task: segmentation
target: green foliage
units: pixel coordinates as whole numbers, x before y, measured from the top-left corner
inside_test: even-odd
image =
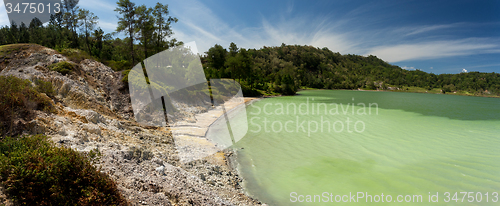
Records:
[[[23,50],[28,48],[31,45],[27,44],[13,44],[9,45],[4,45],[0,46],[0,57],[4,57],[12,54]]]
[[[48,137],[41,135],[33,135],[35,136],[11,137],[6,137],[0,143],[0,170],[1,176],[0,180],[5,187],[7,195],[17,203],[21,205],[126,205],[127,203],[123,196],[121,196],[114,182],[106,175],[102,173],[94,166],[90,163],[97,161],[98,156],[98,152],[94,151],[87,153],[81,154],[71,149],[55,147],[49,142]]]
[[[51,99],[46,96],[41,95],[39,91],[51,93],[51,87],[50,82],[46,83],[41,81],[40,86],[33,88],[30,81],[11,76],[0,76],[0,99],[0,134],[4,134],[10,131],[14,125],[14,121],[18,118],[22,118],[25,120],[31,120],[34,115],[34,110],[41,110],[51,112],[53,108],[51,103]]]
[[[216,45],[208,50],[202,60],[204,69],[207,79],[216,78],[232,78],[247,86],[245,96],[254,95],[253,89],[263,94],[277,93],[290,95],[295,93],[301,87],[321,89],[356,89],[360,88],[369,90],[386,89],[390,87],[407,88],[411,91],[429,93],[442,92],[457,91],[457,94],[462,94],[466,91],[471,94],[484,96],[493,95],[500,95],[500,73],[485,73],[473,72],[457,74],[442,74],[438,75],[417,70],[408,71],[397,66],[391,65],[372,55],[366,57],[358,55],[335,53],[326,48],[317,48],[310,46],[287,45],[283,44],[278,47],[264,47],[258,50],[254,49],[245,50],[241,47],[236,54],[237,47],[234,43],[229,46],[229,52],[220,45]]]
[[[129,69],[130,70],[126,70],[122,71],[123,77],[121,81],[126,84],[128,84],[128,76],[131,70]]]
[[[106,62],[106,65],[110,67],[115,71],[123,71],[128,69],[131,68],[131,65],[129,61],[125,60],[116,61],[114,60],[110,60]]]
[[[48,96],[53,97],[57,94],[56,93],[53,87],[51,82],[46,82],[42,80],[38,79],[35,80],[35,86],[36,84],[35,90],[40,93],[44,93]]]
[[[69,74],[73,71],[75,67],[76,66],[71,63],[66,61],[60,61],[62,62],[55,63],[49,66],[49,69],[56,71],[64,75]]]
[[[70,48],[66,49],[63,49],[60,53],[65,56],[70,60],[76,63],[80,63],[82,61],[86,59],[95,59],[84,51],[77,49]]]

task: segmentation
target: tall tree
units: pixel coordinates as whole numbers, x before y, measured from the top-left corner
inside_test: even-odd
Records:
[[[93,31],[98,22],[98,17],[88,10],[84,9],[79,9],[78,17],[80,28],[80,32],[84,34],[85,38],[85,43],[87,48],[88,54],[91,54],[91,48],[89,39],[90,37],[90,32]]]
[[[42,44],[44,38],[42,33],[43,25],[41,21],[36,17],[31,20],[29,27],[30,40],[29,41],[33,43]]]
[[[94,31],[92,35],[95,42],[93,49],[94,47],[94,49],[92,53],[91,54],[98,57],[102,58],[101,54],[102,48],[103,50],[103,45],[104,31],[100,28],[99,28],[95,30]]]
[[[134,39],[136,32],[136,8],[135,3],[134,3],[129,0],[120,0],[116,3],[118,7],[114,10],[119,13],[121,16],[119,16],[118,26],[116,30],[118,32],[123,32],[128,35],[129,39],[129,45],[131,60],[132,60],[131,65],[135,65],[134,43]]]
[[[153,41],[154,28],[155,24],[154,19],[152,15],[153,10],[152,8],[148,8],[144,5],[143,5],[136,8],[136,13],[138,14],[137,21],[137,31],[139,35],[138,39],[139,39],[143,47],[144,54],[144,58],[148,58],[148,48],[150,44],[151,41]]]
[[[19,41],[19,30],[16,23],[13,20],[11,23],[10,31],[10,35],[8,37],[8,42],[12,44],[20,42]]]
[[[211,48],[206,52],[207,56],[207,62],[211,68],[218,70],[220,74],[219,76],[221,77],[225,77],[224,73],[225,63],[226,62],[227,50],[222,47],[221,45],[215,44],[215,46]]]
[[[62,3],[62,7],[64,22],[66,26],[66,28],[70,30],[72,35],[72,46],[74,47],[78,47],[78,35],[76,31],[76,30],[79,26],[78,23],[78,14],[79,6],[77,6],[79,2],[79,0],[63,0]]]
[[[177,44],[177,40],[173,39],[169,42],[168,43],[166,39],[172,35],[173,33],[171,29],[171,24],[174,23],[178,22],[178,19],[169,15],[168,5],[164,5],[158,2],[154,8],[152,13],[154,17],[155,21],[156,46],[155,47],[157,53],[161,51],[166,47],[172,46]]]
[[[27,27],[25,23],[23,22],[21,22],[21,24],[19,28],[19,35],[20,33],[19,39],[19,43],[29,43],[29,32]]]

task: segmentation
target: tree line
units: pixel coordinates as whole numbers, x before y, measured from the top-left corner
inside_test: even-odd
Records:
[[[103,30],[98,26],[99,17],[92,12],[88,10],[81,8],[77,5],[78,0],[62,0],[62,4],[61,12],[51,15],[50,20],[45,27],[39,19],[35,18],[27,26],[24,22],[19,25],[15,22],[11,22],[11,25],[0,28],[0,45],[20,43],[34,43],[55,49],[60,52],[69,49],[78,49],[111,67],[116,70],[124,70],[129,69],[134,65],[146,58],[156,53],[164,50],[170,47],[182,44],[174,38],[170,38],[173,33],[171,27],[178,19],[169,15],[168,5],[158,3],[153,7],[148,7],[144,5],[137,5],[129,0],[120,0],[116,2],[118,7],[113,11],[117,12],[119,21],[115,32],[105,34]],[[113,38],[119,33],[123,33],[127,36],[123,39],[119,38]]]
[[[232,42],[227,49],[217,44],[210,48],[202,58],[204,68],[207,78],[232,78],[238,80],[246,93],[251,95],[268,94],[294,94],[299,89],[304,87],[322,89],[386,89],[390,87],[396,87],[402,89],[406,87],[419,87],[428,90],[439,88],[442,92],[463,91],[478,95],[489,94],[500,95],[500,73],[488,73],[472,72],[456,74],[441,74],[437,75],[419,70],[406,70],[386,62],[372,55],[367,57],[351,54],[343,55],[331,51],[326,47],[321,49],[310,46],[287,45],[283,44],[276,47],[264,47],[260,49],[249,49],[239,48]]]

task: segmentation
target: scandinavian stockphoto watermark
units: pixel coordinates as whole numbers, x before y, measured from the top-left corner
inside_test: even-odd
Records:
[[[174,47],[151,56],[135,66],[128,74],[130,96],[135,119],[138,123],[146,125],[168,127],[172,135],[181,162],[187,162],[199,159],[213,154],[234,144],[246,135],[248,126],[246,119],[246,111],[241,86],[235,81],[231,79],[206,79],[195,43],[191,42],[180,46]],[[205,111],[215,108],[219,108],[222,114],[218,121],[210,125],[206,132],[200,131],[200,127],[196,121],[184,121],[188,112],[203,107]],[[237,114],[245,117],[235,122],[226,109],[231,107],[231,114]],[[228,105],[239,105],[233,108]],[[208,144],[205,140],[209,141],[214,144]],[[188,115],[188,118],[197,119]]]
[[[378,103],[370,103],[356,102],[352,97],[352,102],[344,103],[333,103],[315,102],[315,98],[307,98],[305,102],[299,103],[267,103],[262,106],[251,104],[252,110],[249,114],[254,116],[250,118],[250,132],[257,133],[263,132],[268,133],[280,133],[284,132],[291,133],[307,133],[308,137],[313,133],[321,132],[336,133],[346,132],[351,133],[355,132],[360,133],[364,132],[366,128],[365,122],[358,117],[372,115],[378,115]],[[286,116],[285,120],[276,120],[276,118],[268,118],[272,116]]]

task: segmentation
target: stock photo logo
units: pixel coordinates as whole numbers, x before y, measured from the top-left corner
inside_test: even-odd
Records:
[[[25,25],[29,25],[36,18],[39,22],[34,22],[41,25],[45,23],[50,21],[51,15],[55,16],[62,11],[64,6],[71,8],[76,7],[79,1],[69,1],[65,3],[68,5],[63,5],[60,0],[41,0],[37,1],[23,0],[4,0],[4,4],[10,23],[14,23],[20,26],[23,22]]]
[[[129,73],[129,86],[132,105],[136,121],[144,125],[157,126],[168,126],[172,134],[181,162],[188,162],[206,157],[232,145],[244,137],[248,129],[245,106],[241,86],[235,81],[231,79],[211,79],[207,82],[199,57],[189,49],[196,48],[194,42],[185,44],[190,46],[181,46],[169,49],[152,56],[135,66]],[[191,121],[174,121],[185,108],[184,102],[206,110],[216,107],[223,114],[205,129],[196,124],[196,117]],[[243,118],[232,118],[236,114]]]

